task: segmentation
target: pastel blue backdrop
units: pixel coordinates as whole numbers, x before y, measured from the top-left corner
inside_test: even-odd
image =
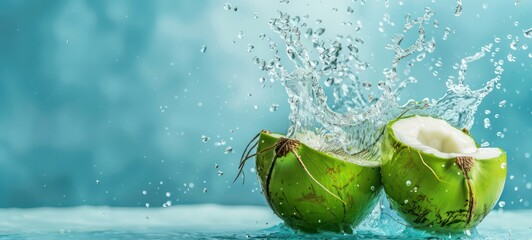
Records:
[[[159,207],[166,205],[207,203],[264,205],[251,164],[246,166],[247,178],[245,184],[232,183],[240,154],[250,138],[261,129],[285,132],[288,126],[288,107],[284,90],[279,82],[260,84],[258,78],[267,76],[251,62],[253,56],[271,56],[259,35],[264,32],[276,42],[280,38],[269,29],[267,22],[278,10],[323,19],[328,35],[348,31],[340,22],[360,20],[365,30],[366,48],[360,51],[371,57],[376,69],[367,78],[375,81],[382,77],[382,68],[390,65],[391,55],[384,47],[394,33],[401,31],[405,14],[422,15],[425,5],[434,9],[440,26],[429,33],[437,40],[437,51],[427,57],[442,60],[445,65],[436,77],[425,67],[414,72],[421,82],[408,88],[402,98],[440,97],[445,91],[446,76],[457,73],[451,65],[498,38],[499,56],[504,62],[502,85],[487,97],[480,106],[472,133],[479,141],[502,147],[508,152],[508,180],[501,200],[506,202],[505,209],[530,208],[532,173],[532,82],[532,41],[523,32],[532,27],[531,1],[495,1],[465,2],[462,16],[454,16],[455,3],[451,1],[433,1],[391,2],[387,9],[384,1],[369,1],[366,5],[347,0],[327,3],[231,0],[231,10],[224,9],[225,1],[14,1],[0,1],[0,207],[23,207],[95,205]],[[471,65],[466,80],[475,89],[493,77],[493,64],[488,57]],[[441,38],[446,26],[452,30],[447,41]],[[388,13],[395,27],[383,21],[384,13]],[[484,128],[483,120],[490,117],[492,127]],[[353,14],[346,14],[347,5],[355,9]],[[384,32],[378,32],[379,22],[383,23]],[[277,111],[270,111],[270,106],[279,104]],[[516,61],[509,61],[506,54],[516,57]],[[248,53],[249,43],[256,47]],[[507,103],[498,107],[503,99]]]

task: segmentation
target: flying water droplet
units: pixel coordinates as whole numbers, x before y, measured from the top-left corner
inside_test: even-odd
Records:
[[[491,126],[490,121],[490,119],[489,118],[485,118],[484,121],[484,128],[486,128],[486,129],[490,127]]]
[[[370,90],[370,89],[372,86],[371,82],[367,81],[364,81],[362,84],[362,85],[366,90]]]
[[[228,154],[232,153],[233,149],[231,146],[229,146],[225,149],[224,154]]]
[[[222,171],[218,171],[217,174],[219,176],[223,176],[224,173]]]
[[[450,33],[451,33],[451,29],[448,27],[447,26],[444,30],[444,34],[442,38],[443,40],[447,40]]]
[[[411,186],[411,181],[409,180],[406,181],[406,186]]]
[[[523,33],[526,38],[532,38],[532,28],[530,28],[526,30],[523,30]]]
[[[201,135],[201,138],[202,142],[207,142],[210,138],[209,137],[205,135]]]
[[[505,100],[503,100],[499,102],[498,106],[502,108],[503,107],[505,107],[507,101]]]
[[[250,52],[254,49],[254,45],[250,44],[248,44],[248,46],[247,51]]]
[[[202,45],[202,46],[200,50],[201,53],[205,53],[207,49],[207,46],[206,45]]]
[[[270,112],[274,112],[277,111],[277,110],[279,106],[278,104],[272,104],[269,109]]]
[[[232,8],[231,4],[229,3],[225,3],[224,6],[223,6],[226,11],[230,11]]]
[[[347,13],[351,14],[352,13],[354,12],[353,8],[352,8],[348,6],[347,9]]]
[[[462,0],[457,0],[457,4],[455,12],[455,16],[460,16],[462,13],[463,8],[462,5]]]

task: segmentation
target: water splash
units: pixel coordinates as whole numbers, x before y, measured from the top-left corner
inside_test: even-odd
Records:
[[[452,75],[446,83],[447,93],[437,101],[426,98],[421,101],[410,100],[403,104],[398,102],[399,94],[409,85],[418,81],[412,75],[402,79],[398,74],[398,69],[407,61],[405,73],[409,73],[415,62],[423,61],[426,55],[434,52],[436,45],[435,37],[428,38],[425,30],[435,13],[427,7],[423,15],[415,18],[407,14],[403,32],[396,34],[384,48],[395,52],[389,68],[382,69],[386,80],[379,81],[378,88],[379,95],[365,93],[372,87],[371,82],[360,80],[358,76],[372,65],[359,56],[359,49],[363,49],[364,39],[352,35],[338,36],[334,39],[322,39],[325,28],[311,29],[305,21],[308,17],[292,17],[287,13],[279,12],[277,17],[269,21],[270,28],[279,35],[285,44],[285,52],[292,65],[282,64],[278,46],[270,40],[270,48],[275,55],[271,60],[265,60],[254,56],[253,61],[273,79],[282,82],[287,92],[291,111],[289,117],[291,123],[288,132],[289,137],[298,138],[312,130],[319,140],[303,142],[317,149],[346,156],[346,160],[359,163],[378,162],[380,157],[380,145],[378,141],[382,135],[384,125],[404,113],[429,115],[441,118],[460,128],[471,128],[474,120],[473,116],[482,100],[500,80],[500,73],[487,82],[483,88],[472,90],[465,82],[468,64],[481,58],[491,51],[493,44],[486,45],[478,52],[461,60],[457,66],[458,71],[456,79]],[[405,35],[416,30],[418,35],[414,43],[404,46]],[[323,86],[332,90],[333,101],[329,103]],[[416,52],[418,57],[410,59]]]

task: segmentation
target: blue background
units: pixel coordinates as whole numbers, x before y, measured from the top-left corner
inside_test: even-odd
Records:
[[[531,68],[532,64],[532,40],[524,36],[523,30],[532,28],[530,17],[531,1],[523,1],[516,6],[510,1],[465,2],[462,16],[454,16],[454,2],[445,1],[429,3],[422,1],[400,4],[394,0],[387,9],[383,1],[327,3],[252,1],[231,1],[233,9],[226,11],[222,1],[9,1],[0,1],[0,207],[76,206],[81,205],[143,206],[161,207],[167,200],[175,204],[213,203],[228,204],[264,204],[251,164],[246,167],[247,179],[246,184],[232,183],[241,151],[249,139],[262,128],[285,133],[288,126],[288,106],[284,90],[279,82],[260,84],[258,78],[267,76],[251,62],[252,56],[268,56],[267,43],[259,40],[258,35],[263,32],[277,42],[278,36],[270,30],[267,23],[277,9],[301,15],[309,12],[311,19],[322,18],[328,34],[348,31],[339,22],[361,20],[366,31],[362,33],[368,47],[360,51],[371,60],[375,69],[364,77],[372,80],[383,79],[382,68],[389,66],[392,54],[383,47],[395,32],[401,32],[405,14],[422,15],[425,3],[435,10],[440,27],[429,32],[437,41],[437,50],[428,58],[444,60],[444,66],[435,78],[426,66],[413,71],[420,82],[403,93],[403,99],[439,98],[444,93],[446,76],[456,74],[451,65],[499,37],[499,58],[505,61],[501,88],[491,93],[480,106],[472,132],[479,142],[487,141],[492,146],[500,146],[508,152],[508,181],[501,200],[506,202],[505,208],[530,208],[532,173],[532,108]],[[477,89],[493,76],[493,64],[487,57],[470,65],[466,82]],[[385,33],[377,31],[384,14],[388,12],[395,26],[384,23]],[[453,29],[448,40],[441,40],[444,26]],[[509,46],[516,36],[520,39],[515,51]],[[484,129],[482,120],[488,116],[492,127]],[[518,60],[510,63],[505,57],[509,52]],[[354,7],[355,13],[350,15],[345,12],[347,6]],[[270,111],[271,104],[279,104],[278,111]],[[256,46],[251,52],[247,52],[248,44]],[[508,101],[502,108],[498,106],[501,100]],[[233,153],[223,154],[230,145]],[[207,142],[202,141],[202,134],[209,138]]]

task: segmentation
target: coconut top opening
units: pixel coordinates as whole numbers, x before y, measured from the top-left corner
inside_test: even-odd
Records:
[[[397,121],[392,125],[392,129],[396,138],[407,145],[414,148],[437,156],[441,158],[453,158],[459,156],[471,156],[477,159],[486,159],[498,157],[502,154],[499,148],[477,148],[475,142],[471,137],[460,130],[455,128],[445,121],[426,116],[415,116],[407,118],[401,119]]]

